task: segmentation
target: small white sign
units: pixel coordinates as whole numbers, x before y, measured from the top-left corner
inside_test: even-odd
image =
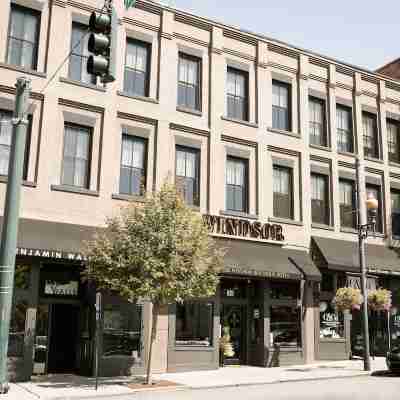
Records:
[[[46,280],[45,283],[45,288],[44,293],[48,295],[65,296],[78,296],[78,281],[71,281],[67,283],[63,284],[60,283],[56,281],[52,281]]]

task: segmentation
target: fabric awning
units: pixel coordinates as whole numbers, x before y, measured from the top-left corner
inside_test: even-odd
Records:
[[[305,251],[287,249],[279,246],[257,242],[238,240],[220,240],[218,241],[226,250],[224,261],[224,273],[247,276],[283,279],[294,279],[299,280],[304,278],[319,281],[321,278],[319,271],[315,266],[309,256]]]
[[[319,250],[326,264],[326,268],[350,272],[360,272],[358,242],[354,242],[313,236],[313,241]],[[367,272],[371,273],[391,275],[400,275],[400,254],[394,250],[383,245],[376,245],[366,243],[366,256]]]

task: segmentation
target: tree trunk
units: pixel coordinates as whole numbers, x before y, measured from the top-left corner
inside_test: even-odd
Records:
[[[156,303],[157,304],[153,304],[152,313],[152,323],[151,334],[149,350],[148,357],[147,373],[146,378],[146,384],[151,386],[152,382],[152,359],[153,345],[156,339],[157,331],[157,324],[160,306]]]

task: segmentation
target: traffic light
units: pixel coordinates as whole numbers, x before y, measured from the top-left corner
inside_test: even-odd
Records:
[[[97,12],[93,12],[90,17],[89,24],[90,36],[88,42],[88,51],[94,54],[88,58],[87,65],[87,73],[100,77],[102,82],[107,83],[115,81],[116,71],[117,34],[118,28],[118,17],[115,9],[113,6],[110,13]]]

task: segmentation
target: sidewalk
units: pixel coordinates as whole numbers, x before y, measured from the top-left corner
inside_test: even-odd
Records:
[[[351,361],[323,362],[312,364],[277,368],[239,367],[227,367],[209,371],[196,371],[180,373],[168,373],[155,375],[156,380],[165,380],[174,382],[179,385],[169,388],[162,388],[153,390],[171,390],[194,389],[216,388],[238,386],[245,386],[309,380],[317,380],[360,376],[371,374],[363,370],[363,360],[353,360]],[[129,377],[103,378],[99,380],[99,388],[97,393],[94,389],[94,378],[89,378],[72,375],[54,375],[36,378],[35,381],[20,383],[11,385],[10,391],[3,399],[8,400],[66,400],[78,397],[95,398],[117,398],[122,395],[134,394],[134,390],[126,386],[136,378]],[[385,359],[381,357],[371,361],[373,372],[386,370]]]

